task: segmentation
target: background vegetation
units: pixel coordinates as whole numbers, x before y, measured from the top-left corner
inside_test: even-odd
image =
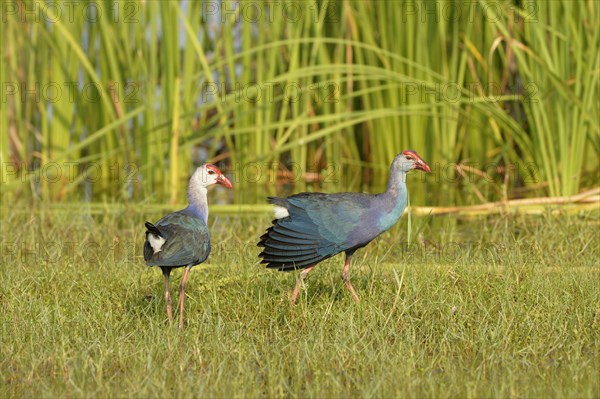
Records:
[[[180,201],[193,166],[205,161],[217,162],[234,177],[236,203],[262,202],[265,192],[319,188],[326,191],[346,189],[375,190],[386,184],[388,166],[395,154],[408,147],[417,150],[434,168],[434,173],[420,180],[429,190],[419,202],[434,204],[484,201],[524,195],[571,195],[597,183],[600,146],[599,50],[600,30],[598,1],[360,1],[270,2],[248,1],[82,1],[70,6],[62,2],[24,1],[2,2],[2,90],[0,159],[4,194],[11,198],[32,194],[41,199]]]

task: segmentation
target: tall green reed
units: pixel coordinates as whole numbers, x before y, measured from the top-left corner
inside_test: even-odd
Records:
[[[295,185],[291,190],[313,189],[311,181],[318,179],[322,190],[373,189],[386,183],[388,164],[401,149],[414,148],[434,166],[436,173],[426,179],[428,187],[445,182],[467,188],[469,202],[495,198],[518,186],[540,188],[549,195],[569,195],[579,191],[583,177],[597,174],[599,150],[598,102],[598,3],[590,2],[575,4],[565,0],[543,3],[479,2],[475,3],[418,1],[388,2],[353,1],[211,2],[141,1],[77,3],[70,18],[64,11],[72,5],[32,1],[10,3],[3,10],[6,49],[1,68],[5,97],[2,104],[0,159],[3,163],[3,193],[26,196],[32,189],[42,199],[57,200],[62,198],[180,200],[194,163],[215,160],[235,174],[237,202],[254,202],[265,193],[280,190],[287,177]],[[535,176],[507,175],[511,165],[529,165]],[[476,172],[456,179],[455,162]],[[59,176],[41,168],[54,163],[63,169]],[[51,99],[47,91],[56,86],[63,94]],[[95,19],[84,13],[96,9]],[[36,96],[25,92],[36,87]]]

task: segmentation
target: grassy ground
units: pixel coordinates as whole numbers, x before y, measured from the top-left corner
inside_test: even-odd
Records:
[[[412,233],[420,244],[407,244],[406,218],[390,232],[356,254],[352,280],[363,302],[354,304],[340,280],[342,260],[339,256],[320,265],[311,275],[297,307],[290,306],[289,297],[297,274],[266,270],[257,264],[255,243],[269,218],[210,217],[215,246],[208,264],[192,269],[187,290],[187,326],[182,332],[166,321],[160,270],[146,268],[140,256],[144,221],[159,218],[134,209],[129,214],[110,214],[91,217],[78,213],[2,211],[2,256],[0,304],[1,317],[0,396],[55,397],[318,397],[599,397],[600,314],[598,213],[572,217],[500,217],[463,221],[447,218],[413,218]],[[175,272],[173,295],[182,273]]]

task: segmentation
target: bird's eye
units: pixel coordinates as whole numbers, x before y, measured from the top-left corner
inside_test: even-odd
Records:
[[[214,175],[216,172],[212,170],[208,170],[208,174],[210,175]]]

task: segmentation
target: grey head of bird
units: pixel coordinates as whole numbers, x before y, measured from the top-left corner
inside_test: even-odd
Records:
[[[195,187],[201,187],[205,188],[209,186],[214,184],[218,184],[223,186],[227,188],[232,188],[232,184],[230,180],[215,166],[210,164],[206,164],[197,168],[191,179],[190,184]]]
[[[417,169],[422,170],[426,172],[432,172],[429,166],[414,150],[406,150],[399,154],[398,154],[394,160],[393,165],[394,169],[402,171],[405,173],[409,172],[410,170]]]

